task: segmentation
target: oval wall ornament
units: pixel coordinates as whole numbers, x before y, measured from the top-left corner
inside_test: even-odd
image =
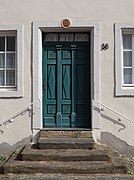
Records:
[[[72,24],[70,19],[66,18],[64,19],[62,19],[61,23],[61,27],[66,28],[70,28],[71,24]]]

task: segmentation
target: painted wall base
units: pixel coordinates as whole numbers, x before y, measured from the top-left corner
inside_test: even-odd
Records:
[[[20,148],[24,147],[27,143],[31,142],[31,136],[25,138],[13,145],[12,146],[6,142],[1,143],[0,146],[0,155],[4,156],[8,156],[14,151],[15,151],[16,148]]]
[[[101,140],[100,142],[105,144],[107,145],[112,149],[117,150],[120,154],[130,157],[134,157],[134,146],[131,146],[126,143],[126,142],[121,140],[112,134],[107,132],[101,132]]]

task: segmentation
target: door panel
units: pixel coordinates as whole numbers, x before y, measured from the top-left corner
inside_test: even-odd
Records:
[[[90,111],[89,106],[90,102],[89,79],[89,54],[88,56],[89,50],[88,43],[64,43],[55,43],[44,43],[43,48],[43,107],[43,127],[77,127],[81,128],[86,127],[90,128]]]
[[[70,97],[71,94],[70,89],[70,82],[71,78],[70,80],[71,74],[70,75],[71,71],[71,66],[69,65],[62,65],[62,97],[63,101],[65,99],[70,99],[71,95]]]
[[[56,65],[47,65],[47,87],[48,85],[47,90],[47,99],[56,99]],[[44,85],[45,87],[45,84]]]

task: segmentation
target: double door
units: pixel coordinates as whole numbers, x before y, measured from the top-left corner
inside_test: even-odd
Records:
[[[89,42],[81,42],[77,43],[69,42],[59,42],[55,43],[49,42],[51,43],[43,43],[43,63],[42,72],[43,80],[42,84],[43,88],[43,127],[49,127],[80,128],[90,128],[90,87],[90,83],[89,50]]]

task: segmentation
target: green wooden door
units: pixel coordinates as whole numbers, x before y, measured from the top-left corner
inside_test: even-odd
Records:
[[[44,43],[43,46],[43,105],[43,127],[59,127],[90,128],[90,84],[89,79],[90,81],[89,74],[89,46],[88,42],[83,43],[83,42],[76,43],[64,42],[59,42],[55,43],[49,42],[51,43]]]

